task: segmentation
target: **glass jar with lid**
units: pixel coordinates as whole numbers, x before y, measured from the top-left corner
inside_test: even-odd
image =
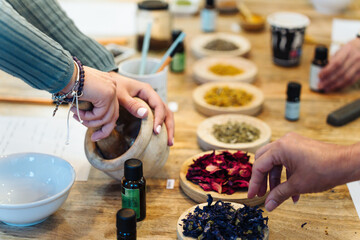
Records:
[[[169,4],[163,1],[153,0],[148,0],[138,3],[137,20],[137,47],[138,51],[141,51],[143,42],[147,27],[149,22],[152,22],[151,35],[149,49],[152,50],[166,50],[171,44],[171,38],[172,20],[171,15],[169,11]]]

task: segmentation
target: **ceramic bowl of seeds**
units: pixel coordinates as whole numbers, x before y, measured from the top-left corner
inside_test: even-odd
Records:
[[[264,100],[264,95],[260,89],[248,83],[234,82],[212,82],[210,83],[206,83],[199,86],[193,91],[193,99],[194,105],[197,111],[207,116],[212,116],[222,114],[234,114],[255,115],[260,114]]]
[[[191,48],[193,55],[197,58],[201,58],[211,56],[225,56],[227,57],[242,56],[246,55],[251,49],[251,45],[248,39],[244,37],[237,34],[221,33],[211,33],[209,34],[203,34],[195,37],[191,42]]]
[[[199,60],[194,63],[193,68],[193,76],[196,82],[201,84],[209,82],[222,81],[226,82],[227,81],[242,82],[251,83],[255,80],[258,70],[255,64],[251,61],[241,57],[207,57]]]
[[[199,125],[197,129],[197,140],[200,148],[204,150],[221,149],[240,149],[244,151],[256,152],[256,150],[270,142],[271,138],[271,128],[263,121],[257,118],[249,116],[237,114],[223,114],[208,118]]]

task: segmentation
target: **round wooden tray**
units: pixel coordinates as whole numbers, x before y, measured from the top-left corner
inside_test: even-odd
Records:
[[[213,83],[206,83],[197,87],[193,92],[193,99],[195,107],[199,112],[207,116],[212,116],[222,114],[236,114],[253,115],[257,115],[261,111],[264,100],[264,96],[261,90],[251,84],[238,82],[215,82]],[[253,100],[249,104],[245,106],[235,107],[221,107],[208,104],[205,100],[204,96],[206,92],[215,87],[224,87],[227,86],[233,88],[242,89],[253,95]]]
[[[206,82],[223,81],[245,82],[249,83],[253,82],[258,72],[256,65],[251,61],[241,57],[206,57],[195,62],[193,69],[193,73],[195,81],[201,84]],[[232,76],[223,76],[212,73],[209,69],[210,67],[219,63],[224,64],[231,65],[238,68],[243,70],[243,73]]]
[[[203,34],[196,37],[191,41],[191,49],[193,54],[196,58],[200,58],[210,56],[242,56],[247,54],[251,50],[251,45],[249,41],[244,37],[238,35],[226,33],[213,33],[211,34]],[[210,50],[203,48],[206,44],[215,39],[220,39],[228,41],[233,43],[237,45],[238,49],[230,51],[226,51]]]
[[[223,114],[208,118],[199,125],[197,129],[197,137],[198,143],[201,149],[205,151],[215,149],[233,149],[235,150],[240,149],[244,151],[252,152],[256,152],[257,149],[265,145],[270,142],[271,136],[271,129],[266,123],[261,120],[254,117],[244,115],[236,114]],[[212,133],[214,124],[224,124],[229,121],[234,122],[243,122],[253,126],[260,130],[260,138],[252,142],[246,143],[237,143],[235,144],[225,143],[218,140],[215,137]]]
[[[183,212],[181,216],[179,218],[177,222],[177,238],[180,240],[192,240],[196,238],[188,237],[184,236],[183,233],[182,222],[183,224],[182,219],[185,219],[187,214],[191,213],[189,212],[194,212],[195,208],[199,206],[201,209],[209,203],[203,203],[194,206]],[[263,240],[268,240],[269,236],[269,230],[270,229],[266,228],[264,230],[264,236]],[[243,205],[238,203],[231,203],[232,206],[236,209],[243,207]]]
[[[259,205],[264,203],[268,193],[261,197],[255,197],[252,199],[247,199],[247,191],[238,191],[230,195],[226,194],[220,194],[214,191],[205,191],[198,185],[191,182],[186,179],[186,175],[188,171],[189,166],[193,163],[193,160],[198,158],[203,155],[212,153],[212,151],[208,151],[196,155],[191,157],[184,162],[181,168],[180,173],[180,186],[186,195],[196,202],[201,203],[207,201],[207,194],[211,194],[214,200],[214,201],[221,200],[240,203],[245,204],[251,206]],[[253,163],[254,161],[254,154],[249,153],[250,157],[250,162]],[[234,150],[228,150],[232,153],[237,152]],[[217,150],[216,153],[218,154],[223,151]]]

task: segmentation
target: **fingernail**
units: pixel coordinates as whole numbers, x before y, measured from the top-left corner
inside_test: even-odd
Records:
[[[156,133],[159,134],[161,130],[161,125],[158,125],[156,128]]]
[[[171,141],[171,146],[175,145],[174,144],[174,137]]]
[[[277,202],[273,200],[269,200],[265,205],[265,209],[270,212],[278,206],[278,203]]]
[[[146,108],[139,108],[137,111],[137,115],[141,117],[142,117],[146,114],[147,110]]]

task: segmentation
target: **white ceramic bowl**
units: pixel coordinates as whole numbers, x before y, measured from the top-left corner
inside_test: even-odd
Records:
[[[317,11],[321,13],[330,15],[332,14],[336,14],[340,13],[346,9],[351,2],[351,0],[311,0],[312,3]]]
[[[64,203],[75,180],[75,172],[72,166],[66,161],[55,156],[37,153],[21,153],[0,157],[0,221],[10,225],[19,226],[30,226],[41,222],[56,211]]]

